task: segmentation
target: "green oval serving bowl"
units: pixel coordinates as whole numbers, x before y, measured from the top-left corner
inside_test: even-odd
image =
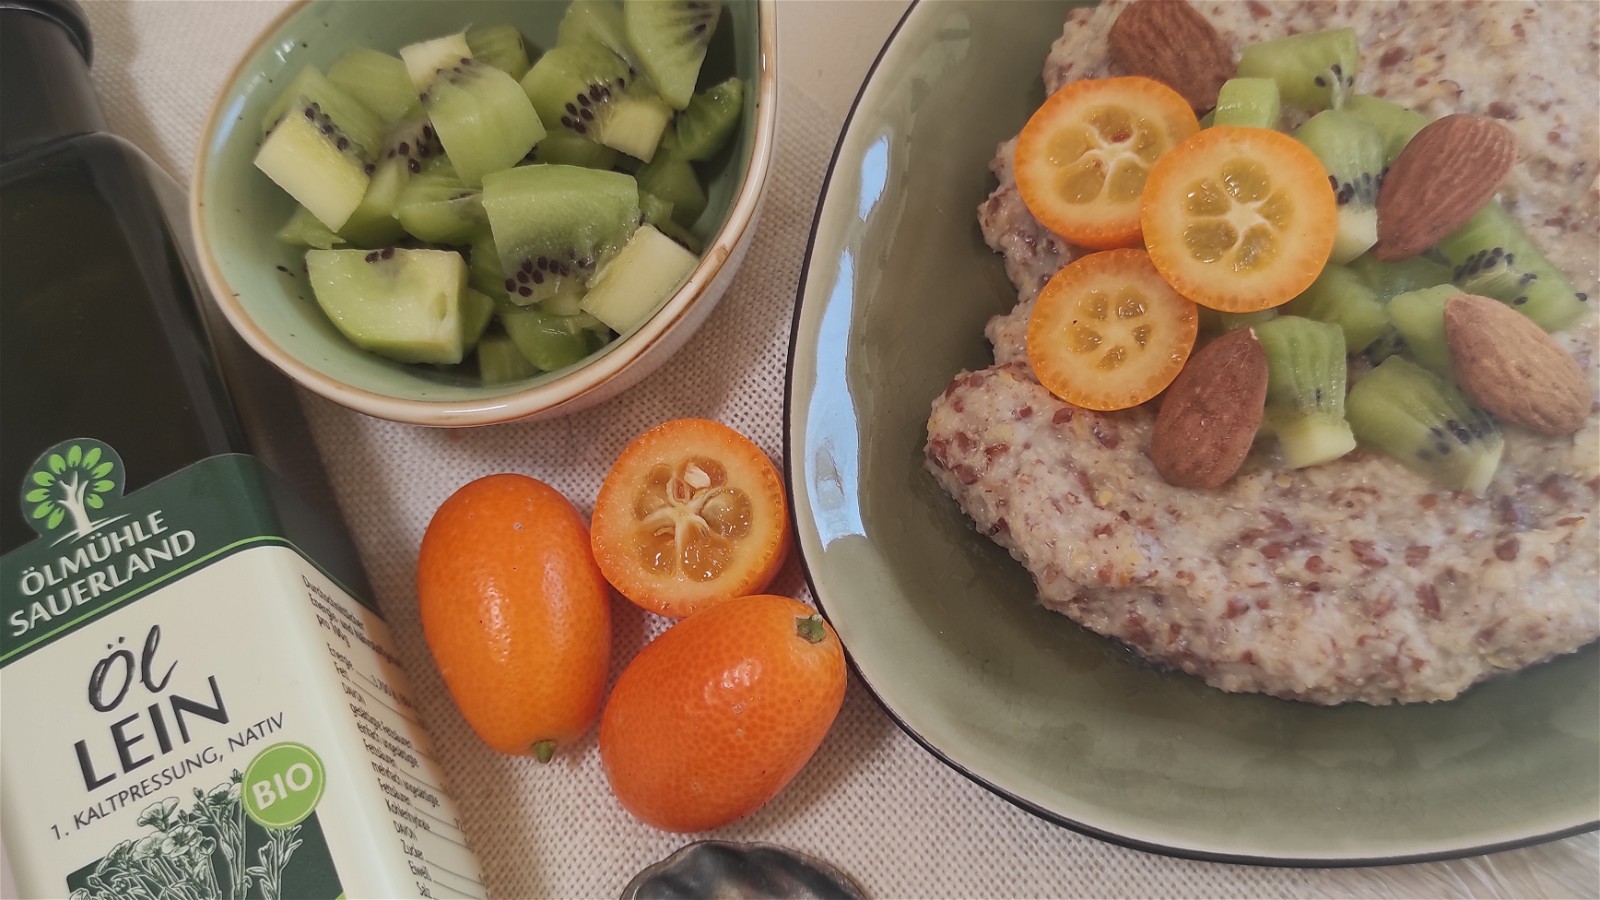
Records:
[[[726,291],[754,233],[769,174],[776,126],[775,0],[727,0],[702,73],[702,84],[737,74],[746,84],[743,126],[733,146],[719,155],[707,180],[708,208],[691,230],[705,240],[705,251],[688,281],[645,322],[572,367],[507,384],[483,386],[471,374],[396,363],[358,349],[339,334],[317,305],[302,268],[303,251],[277,242],[274,236],[295,207],[292,199],[253,166],[263,112],[293,75],[306,63],[325,69],[352,47],[365,46],[393,53],[406,44],[461,30],[471,24],[511,23],[536,47],[552,47],[567,3],[560,0],[312,0],[294,5],[263,33],[234,71],[219,96],[204,131],[191,189],[191,220],[201,270],[224,315],[252,348],[305,387],[344,406],[373,416],[419,425],[464,426],[566,414],[608,399],[653,371],[690,338]]]
[[[878,59],[838,145],[816,221],[795,318],[787,400],[787,472],[800,547],[814,595],[841,637],[862,680],[909,735],[965,775],[1040,816],[1105,839],[1153,851],[1213,860],[1322,866],[1405,862],[1474,854],[1594,830],[1600,806],[1600,657],[1595,648],[1476,687],[1450,703],[1377,708],[1359,704],[1328,708],[1213,690],[1194,678],[1149,667],[1116,644],[1038,606],[1028,573],[981,534],[922,468],[929,405],[958,370],[991,363],[983,323],[1016,301],[998,257],[983,244],[974,211],[995,184],[987,166],[997,144],[1015,134],[1044,97],[1039,69],[1072,3],[940,0],[914,5]]]

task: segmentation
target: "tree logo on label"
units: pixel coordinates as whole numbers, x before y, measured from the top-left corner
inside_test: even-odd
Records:
[[[121,458],[109,445],[91,438],[79,438],[60,442],[39,456],[25,478],[21,497],[23,514],[40,536],[59,535],[57,542],[85,537],[122,516],[103,517],[99,515],[109,503],[121,497],[125,486],[125,474]]]

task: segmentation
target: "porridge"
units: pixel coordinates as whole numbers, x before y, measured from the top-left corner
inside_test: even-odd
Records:
[[[982,371],[958,374],[934,404],[928,425],[927,468],[982,532],[1003,546],[1033,574],[1041,603],[1098,633],[1120,640],[1149,660],[1201,677],[1211,686],[1325,704],[1358,701],[1378,704],[1449,699],[1483,678],[1572,652],[1600,637],[1600,413],[1594,406],[1576,434],[1553,438],[1507,425],[1503,458],[1484,496],[1449,490],[1365,448],[1323,465],[1289,470],[1260,442],[1231,481],[1211,492],[1175,487],[1159,478],[1147,454],[1157,403],[1100,413],[1066,404],[1039,385],[1027,360],[1026,333],[1034,299],[1056,270],[1087,251],[1065,243],[1036,222],[1017,193],[1011,165],[1013,141],[1002,144],[992,167],[1000,185],[979,208],[980,224],[1020,295],[1016,308],[987,325],[996,362]],[[1249,42],[1337,26],[1357,29],[1363,61],[1354,90],[1384,96],[1430,117],[1467,111],[1501,121],[1516,135],[1519,159],[1499,198],[1537,247],[1583,291],[1594,294],[1600,226],[1596,93],[1600,10],[1589,4],[1468,3],[1251,3],[1195,3],[1235,53]],[[1125,4],[1113,1],[1072,12],[1043,69],[1047,90],[1073,80],[1112,74],[1105,34]],[[1555,336],[1593,384],[1597,327],[1592,312]]]

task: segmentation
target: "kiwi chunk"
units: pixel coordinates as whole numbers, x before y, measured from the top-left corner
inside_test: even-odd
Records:
[[[593,321],[589,316],[565,316],[553,314],[537,308],[521,308],[509,309],[502,307],[500,311],[501,322],[510,338],[525,358],[541,371],[557,371],[580,361],[597,347],[598,343],[590,326]]]
[[[469,284],[473,289],[482,293],[499,303],[510,303],[508,293],[504,283],[505,279],[500,263],[498,252],[489,229],[484,228],[472,236],[468,250]]]
[[[625,60],[600,45],[585,43],[554,47],[535,63],[520,84],[551,133],[566,133],[604,145],[644,161],[652,159],[673,113]]]
[[[482,199],[490,224],[510,300],[523,306],[563,293],[582,293],[600,267],[627,243],[638,223],[640,214],[637,184],[630,175],[578,167],[534,164],[494,173],[485,178]]]
[[[1382,261],[1368,253],[1348,263],[1348,268],[1357,274],[1372,291],[1379,303],[1386,303],[1395,296],[1405,292],[1447,283],[1451,280],[1452,270],[1448,266],[1424,256],[1419,256],[1397,261]]]
[[[412,176],[399,195],[395,207],[395,217],[408,233],[420,240],[434,243],[456,245],[471,243],[473,236],[487,228],[488,220],[483,206],[481,191],[466,184],[447,162]]]
[[[1291,106],[1313,111],[1341,107],[1353,88],[1359,65],[1359,50],[1356,32],[1351,28],[1339,28],[1290,36],[1248,45],[1242,49],[1237,76],[1271,78],[1278,84],[1283,102]]]
[[[442,152],[427,121],[415,118],[391,128],[382,157],[378,162],[362,201],[338,233],[350,243],[367,248],[383,247],[397,241],[405,232],[396,214],[401,196],[411,177],[413,169],[420,171],[422,161],[442,156]]]
[[[1257,78],[1241,77],[1228,80],[1220,87],[1216,106],[1210,115],[1212,125],[1217,125],[1277,129],[1281,118],[1281,97],[1277,82],[1270,78]]]
[[[472,59],[463,59],[439,72],[421,97],[431,123],[462,181],[476,187],[488,173],[508,168],[522,160],[546,132],[529,98],[514,79],[505,72]]]
[[[636,173],[639,189],[672,204],[672,220],[684,228],[692,228],[707,206],[707,195],[690,163],[669,151],[663,151]]]
[[[530,64],[523,36],[516,28],[508,23],[470,28],[465,32],[464,38],[474,59],[507,73],[514,80],[521,78],[529,68]]]
[[[450,68],[471,57],[472,53],[464,33],[455,33],[401,47],[400,54],[415,90],[425,93],[438,72]]]
[[[538,374],[539,369],[525,357],[512,338],[503,331],[490,331],[482,336],[476,348],[480,379],[486,385],[500,384],[522,380]]]
[[[491,297],[468,286],[462,289],[460,320],[463,349],[464,353],[470,352],[485,333],[494,315],[496,304]]]
[[[1357,444],[1345,419],[1347,371],[1343,333],[1338,326],[1296,316],[1281,316],[1253,327],[1268,359],[1268,382],[1263,428],[1278,437],[1285,463],[1293,469],[1326,462],[1348,453]]]
[[[1377,241],[1377,196],[1384,172],[1383,139],[1377,129],[1360,117],[1340,109],[1328,109],[1314,115],[1297,130],[1294,136],[1317,156],[1326,170],[1337,202],[1338,226],[1330,261],[1336,264],[1347,263],[1371,248]]]
[[[364,47],[357,47],[350,50],[328,69],[327,80],[378,115],[386,126],[414,117],[421,108],[417,91],[412,84],[403,61],[394,56]]]
[[[1404,352],[1406,348],[1404,340],[1396,329],[1392,326],[1361,355],[1371,365],[1376,365],[1390,357]]]
[[[640,194],[640,205],[643,223],[650,225],[697,256],[703,249],[703,243],[698,237],[672,219],[673,204],[641,189]]]
[[[395,214],[396,204],[408,177],[401,164],[380,164],[370,180],[361,202],[339,230],[340,236],[351,244],[368,249],[394,243],[405,233]]]
[[[641,189],[640,196],[641,223],[650,225],[659,229],[661,222],[671,222],[672,203]]]
[[[1491,297],[1506,303],[1529,317],[1547,331],[1558,331],[1572,324],[1588,310],[1588,294],[1576,291],[1571,282],[1540,253],[1513,218],[1496,202],[1491,202],[1459,229],[1440,241],[1438,250],[1452,268],[1451,280],[1466,292]]]
[[[300,96],[262,144],[253,164],[310,212],[328,229],[338,232],[360,204],[369,184],[374,167],[366,153],[327,117],[316,102]]]
[[[1386,311],[1404,344],[1406,353],[1415,361],[1433,373],[1445,378],[1451,378],[1451,359],[1445,338],[1443,315],[1446,301],[1462,292],[1453,285],[1440,285],[1401,294],[1391,299]]]
[[[1401,355],[1388,358],[1350,387],[1347,416],[1361,446],[1380,452],[1449,488],[1484,493],[1504,452],[1503,438],[1491,416],[1471,404],[1457,388]]]
[[[612,169],[619,162],[619,151],[592,141],[568,130],[559,129],[550,133],[533,148],[529,161],[534,162],[577,166],[606,170]]]
[[[648,319],[662,303],[668,299],[696,266],[697,257],[650,225],[643,225],[637,229],[627,245],[599,271],[587,294],[580,301],[579,307],[619,334],[625,333]]]
[[[743,83],[738,77],[732,77],[693,96],[687,108],[675,116],[668,149],[675,155],[688,161],[703,161],[711,158],[723,147],[737,130],[743,112]]]
[[[574,0],[569,5],[558,28],[557,46],[572,46],[587,45],[601,47],[620,58],[637,73],[640,68],[638,59],[628,39],[621,0]]]
[[[315,106],[320,120],[324,120],[350,141],[357,145],[367,157],[376,157],[383,148],[385,125],[376,113],[336,86],[316,68],[308,65],[301,69],[269,107],[262,120],[262,134],[269,136],[280,122],[292,116],[303,115],[307,106]]]
[[[1363,352],[1392,329],[1383,305],[1373,290],[1357,272],[1344,266],[1329,264],[1305,291],[1278,309],[1281,314],[1303,317],[1336,325],[1343,331],[1346,352],[1351,355]]]
[[[1430,121],[1421,114],[1387,100],[1370,95],[1354,94],[1347,98],[1343,109],[1360,117],[1376,128],[1384,141],[1383,164],[1385,168],[1391,164],[1411,138]]]
[[[463,358],[462,295],[466,288],[467,270],[461,255],[448,251],[385,248],[381,250],[311,250],[306,253],[307,270],[317,301],[337,329],[359,347],[402,363],[458,364]]]
[[[560,316],[571,316],[586,315],[580,305],[581,299],[588,295],[569,292],[564,292],[548,298],[537,304],[537,308],[544,312]]]
[[[292,246],[319,249],[330,249],[347,243],[344,239],[321,223],[309,210],[302,206],[297,206],[294,212],[286,223],[281,227],[275,236],[282,242]]]
[[[668,105],[677,110],[684,110],[690,104],[709,43],[721,13],[721,0],[623,0],[623,11],[628,43],[634,48],[641,66]]]

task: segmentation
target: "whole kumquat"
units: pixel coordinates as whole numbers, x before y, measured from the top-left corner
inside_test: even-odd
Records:
[[[758,595],[733,599],[685,618],[645,647],[620,675],[601,716],[600,749],[603,768],[615,795],[629,812],[647,824],[669,831],[694,832],[720,827],[754,812],[786,787],[818,748],[841,707],[846,685],[844,651],[830,626],[809,606],[785,597]]]
[[[424,533],[417,566],[417,587],[424,637],[452,695],[467,722],[490,747],[509,754],[531,753],[546,762],[558,747],[574,742],[592,726],[602,702],[611,649],[610,591],[593,558],[587,528],[579,511],[555,489],[526,475],[500,474],[479,479],[460,488],[439,507]]]

